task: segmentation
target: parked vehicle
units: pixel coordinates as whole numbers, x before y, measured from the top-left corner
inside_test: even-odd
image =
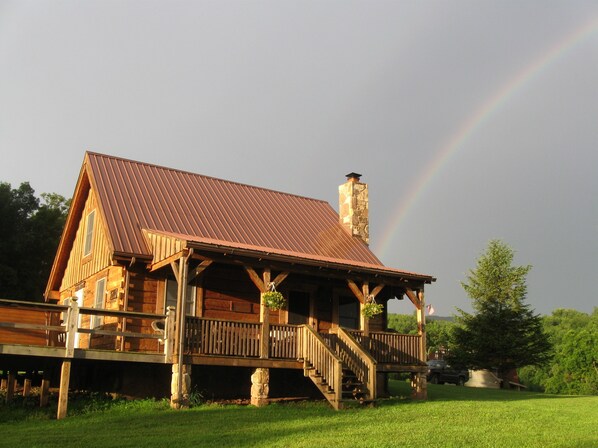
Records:
[[[464,369],[455,369],[448,365],[445,360],[430,360],[428,362],[427,381],[433,384],[437,384],[452,383],[458,385],[464,385],[469,379],[469,371]]]

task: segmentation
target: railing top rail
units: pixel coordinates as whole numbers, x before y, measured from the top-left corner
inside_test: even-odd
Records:
[[[186,316],[187,319],[199,320],[208,321],[221,322],[239,324],[240,324],[262,325],[261,324],[260,322],[253,322],[241,321],[222,319],[193,316]]]
[[[400,336],[419,337],[419,335],[417,334],[408,334],[400,333],[393,331],[370,331],[369,334],[372,335],[389,335]],[[362,330],[349,329],[343,328],[347,333],[362,334],[364,334]]]
[[[115,310],[110,310],[101,308],[97,308],[79,307],[79,314],[92,315],[96,315],[114,317],[133,317],[147,319],[165,319],[166,315],[157,314]]]
[[[411,337],[420,337],[420,335],[416,334],[406,334],[394,332],[374,331],[370,332],[370,335],[388,335],[392,336]]]
[[[47,303],[35,302],[22,301],[9,299],[0,299],[0,306],[21,309],[35,309],[39,310],[61,312],[67,310],[69,307],[66,305],[60,305]]]
[[[92,315],[96,315],[116,317],[132,317],[152,319],[161,319],[165,318],[165,315],[150,313],[133,312],[129,311],[111,310],[100,308],[79,307],[79,311],[81,314]],[[63,312],[69,309],[69,305],[62,305],[46,303],[20,301],[8,299],[0,299],[0,307],[6,307],[20,309],[24,309],[46,311]]]

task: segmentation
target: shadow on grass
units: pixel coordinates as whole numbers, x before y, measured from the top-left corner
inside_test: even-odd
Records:
[[[440,385],[428,384],[428,401],[517,401],[535,399],[545,399],[550,400],[568,398],[581,398],[581,396],[561,395],[554,395],[537,392],[519,391],[498,389],[476,388],[464,387],[452,385]],[[391,405],[401,401],[410,402],[415,402],[410,399],[411,390],[410,386],[407,382],[395,380],[389,380],[389,389],[390,393],[393,398],[380,402],[384,405]]]

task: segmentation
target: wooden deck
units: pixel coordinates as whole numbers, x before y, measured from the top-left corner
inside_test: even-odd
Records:
[[[0,300],[0,370],[14,372],[20,364],[30,366],[38,359],[41,371],[46,360],[62,361],[63,368],[70,372],[70,362],[74,360],[172,364],[179,363],[182,355],[182,364],[237,367],[302,369],[337,410],[350,400],[345,396],[350,390],[362,402],[373,402],[376,398],[377,373],[396,372],[424,373],[427,366],[419,360],[420,336],[383,332],[364,332],[337,328],[326,334],[319,334],[307,325],[252,323],[196,317],[185,317],[183,353],[176,353],[175,309],[169,308],[166,315],[78,307],[76,300],[60,305]],[[126,320],[129,328],[142,329],[137,332],[120,330],[127,326],[118,324]],[[95,328],[85,328],[80,322],[95,322]],[[143,340],[147,343],[132,343]]]
[[[71,306],[0,300],[0,355],[11,355],[160,363],[171,363],[174,352],[174,313],[163,315],[78,307],[74,301]],[[262,324],[193,317],[186,317],[184,357],[193,364],[300,368],[304,354],[305,334],[301,325],[271,324],[268,329],[268,344],[260,344],[263,332]],[[371,332],[367,337],[360,331],[338,329],[332,334],[323,336],[328,346],[334,346],[335,351],[344,353],[345,361],[353,363],[356,369],[355,359],[351,360],[348,353],[360,350],[366,352],[377,364],[377,371],[419,371],[422,366],[418,359],[419,336],[385,332]],[[136,320],[143,332],[119,331],[117,325],[107,324],[90,329],[80,327],[80,317],[85,315],[111,319],[116,322],[123,319]],[[129,346],[124,350],[122,340],[154,340],[155,350],[143,350],[143,344]],[[340,343],[339,335],[342,331],[346,342]]]

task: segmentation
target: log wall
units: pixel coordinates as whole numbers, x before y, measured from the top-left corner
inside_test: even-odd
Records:
[[[210,318],[259,323],[260,301],[260,293],[243,268],[235,266],[219,265],[212,265],[205,272],[202,280],[203,290],[203,317]],[[271,312],[270,322],[278,323],[279,311]]]
[[[45,346],[47,343],[46,331],[42,330],[12,329],[0,327],[0,344],[14,344],[37,345]],[[3,308],[0,314],[0,322],[22,323],[29,324],[46,325],[47,313],[40,311]]]

